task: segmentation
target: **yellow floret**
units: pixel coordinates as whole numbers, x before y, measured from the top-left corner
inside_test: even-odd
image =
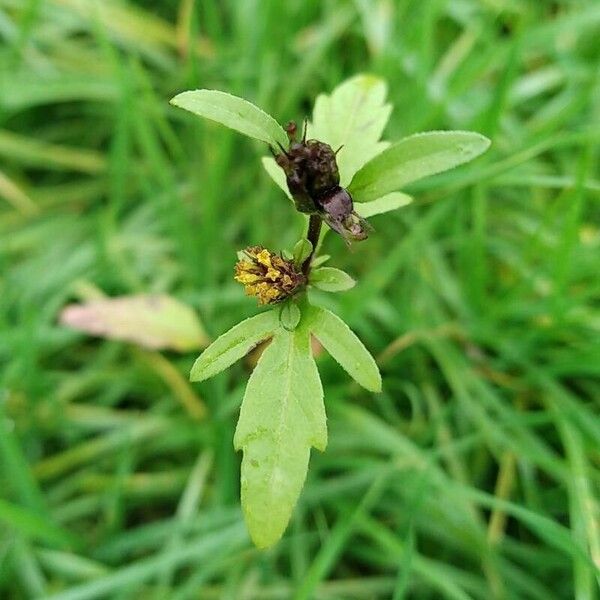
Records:
[[[272,281],[274,281],[278,280],[281,276],[282,275],[280,271],[275,268],[271,267],[270,268],[269,267],[265,276]]]
[[[269,268],[273,267],[272,266],[271,257],[271,253],[266,249],[261,250],[256,256],[256,259],[258,263]]]
[[[251,272],[245,271],[241,271],[236,274],[234,278],[239,282],[243,284],[250,284],[254,283],[260,279],[261,279],[260,275]]]
[[[245,249],[235,267],[234,279],[244,285],[246,294],[257,297],[260,304],[273,304],[279,302],[292,295],[305,283],[304,275],[295,268],[294,263],[259,246],[254,246]]]

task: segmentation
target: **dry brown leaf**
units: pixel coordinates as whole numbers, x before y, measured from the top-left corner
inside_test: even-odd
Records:
[[[135,295],[94,300],[81,304],[75,304],[65,307],[60,316],[61,324],[93,335],[110,339],[131,342],[149,349],[171,349],[184,352],[206,346],[209,340],[196,314],[190,307],[167,295]]]

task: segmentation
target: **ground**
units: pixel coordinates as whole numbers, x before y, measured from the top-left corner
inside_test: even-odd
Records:
[[[600,446],[599,251],[600,5],[592,0],[252,1],[85,2],[81,0],[0,0],[0,426],[0,595],[4,598],[345,599],[358,598],[589,599],[598,598]],[[354,289],[326,300],[357,332],[377,358],[385,381],[380,396],[361,391],[326,354],[319,357],[331,440],[325,453],[313,451],[308,480],[285,538],[269,552],[257,551],[249,542],[239,507],[239,460],[231,442],[250,361],[202,384],[188,384],[186,375],[198,352],[160,352],[85,336],[58,324],[62,307],[100,290],[107,295],[165,292],[194,307],[212,338],[257,309],[232,278],[237,249],[258,243],[274,249],[293,246],[303,221],[261,168],[264,146],[169,106],[168,99],[182,90],[206,86],[245,96],[284,122],[309,116],[315,97],[360,71],[386,78],[394,109],[384,137],[390,139],[433,128],[476,130],[492,138],[492,150],[472,164],[410,187],[415,203],[394,213],[371,219],[375,232],[351,250],[331,235],[325,250],[359,282]]]

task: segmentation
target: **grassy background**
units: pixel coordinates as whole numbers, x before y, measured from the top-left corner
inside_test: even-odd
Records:
[[[593,599],[598,597],[600,449],[600,262],[599,258],[600,6],[595,0],[199,1],[0,0],[0,598],[280,599],[299,598]],[[412,187],[414,205],[372,221],[377,232],[349,254],[340,239],[327,239],[327,251],[360,282],[354,290],[329,300],[379,358],[385,391],[376,397],[359,390],[328,356],[321,357],[331,440],[326,453],[313,452],[308,480],[287,535],[274,549],[260,553],[249,544],[239,509],[239,457],[232,449],[232,436],[249,366],[240,364],[211,381],[190,387],[185,380],[194,355],[160,354],[82,336],[57,325],[58,311],[92,284],[111,295],[164,290],[195,306],[212,337],[256,310],[231,279],[236,250],[254,242],[277,248],[292,245],[302,225],[257,161],[266,148],[168,106],[167,99],[185,88],[214,87],[244,95],[284,121],[308,115],[315,96],[364,70],[386,77],[394,109],[386,136],[390,140],[422,129],[476,129],[493,139],[493,149],[474,164]],[[188,407],[205,403],[204,419]]]

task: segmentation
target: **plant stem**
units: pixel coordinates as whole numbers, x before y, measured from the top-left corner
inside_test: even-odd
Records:
[[[307,239],[312,243],[312,251],[302,265],[302,272],[308,277],[312,260],[317,248],[322,224],[322,220],[320,216],[316,214],[310,214],[307,235]]]

